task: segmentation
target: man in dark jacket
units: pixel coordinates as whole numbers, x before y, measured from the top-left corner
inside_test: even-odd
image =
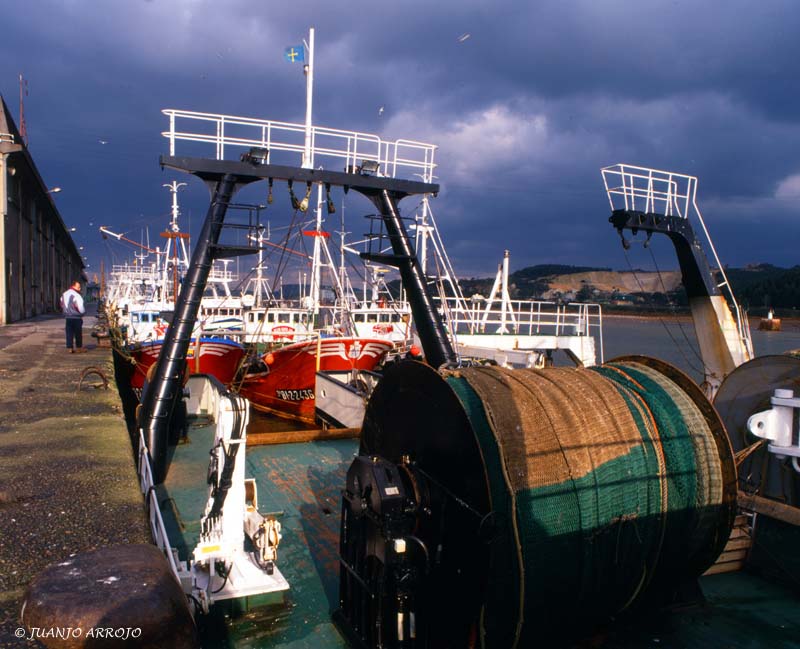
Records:
[[[82,331],[83,321],[82,317],[85,313],[85,308],[83,299],[80,293],[81,287],[80,281],[76,280],[72,284],[70,288],[62,294],[60,303],[62,311],[65,316],[66,348],[72,353],[80,353],[88,351],[82,345]]]

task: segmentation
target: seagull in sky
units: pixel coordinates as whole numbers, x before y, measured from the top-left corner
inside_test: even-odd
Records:
[[[471,33],[463,33],[463,34],[459,36],[457,40],[460,44],[464,42],[471,37]]]
[[[381,116],[384,112],[385,106],[380,106],[378,110],[378,115]]]
[[[100,140],[97,141],[102,145],[104,145],[108,143],[108,141],[100,139]]]

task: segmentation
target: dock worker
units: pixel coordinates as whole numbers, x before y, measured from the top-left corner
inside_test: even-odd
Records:
[[[70,353],[80,353],[88,351],[82,346],[82,338],[83,316],[85,312],[84,302],[80,292],[81,290],[81,281],[75,280],[71,285],[69,289],[62,294],[60,301],[61,309],[65,317],[66,348],[70,350]]]

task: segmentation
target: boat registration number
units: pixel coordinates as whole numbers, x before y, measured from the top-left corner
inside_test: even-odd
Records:
[[[315,397],[313,389],[294,389],[280,390],[276,390],[276,395],[279,399],[287,401],[294,401],[313,400]]]

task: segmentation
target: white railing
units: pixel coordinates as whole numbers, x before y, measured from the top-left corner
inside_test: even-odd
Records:
[[[171,109],[165,109],[161,111],[169,118],[169,130],[161,133],[169,142],[169,152],[171,156],[177,155],[177,142],[188,142],[213,146],[213,155],[217,160],[238,159],[243,151],[254,147],[267,149],[267,163],[301,166],[304,161],[306,126],[302,124]],[[311,159],[307,166],[317,168],[321,165],[332,170],[350,170],[360,166],[364,160],[380,163],[379,175],[391,177],[408,177],[419,175],[429,183],[433,177],[435,145],[404,139],[386,141],[376,135],[316,126],[311,126]]]
[[[136,281],[151,280],[156,281],[160,278],[158,272],[154,267],[150,267],[141,265],[132,265],[126,264],[124,265],[114,265],[111,270],[110,277],[112,280],[123,281]]]
[[[596,336],[602,340],[602,311],[600,305],[574,302],[562,304],[550,301],[510,300],[510,312],[504,312],[500,309],[486,309],[486,298],[463,300],[453,297],[447,298],[445,308],[450,324],[455,326],[456,333],[483,334],[497,334],[537,336],[547,335],[560,336]]]
[[[13,144],[15,140],[14,135],[10,133],[8,133],[0,132],[0,143],[8,143]]]
[[[695,203],[697,184],[697,177],[624,164],[617,164],[601,169],[606,190],[612,210],[621,209],[688,218],[690,209]]]
[[[143,435],[142,429],[139,429],[138,469],[140,488],[145,500],[152,537],[156,545],[165,555],[175,578],[180,585],[180,570],[176,561],[173,551],[160,510],[151,469],[149,453]]]

